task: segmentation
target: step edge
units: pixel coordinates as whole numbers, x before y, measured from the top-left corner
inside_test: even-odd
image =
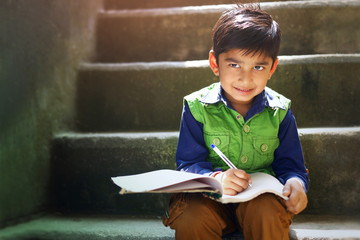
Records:
[[[110,71],[147,70],[167,69],[192,68],[208,68],[209,66],[208,60],[191,60],[189,61],[168,61],[146,62],[138,62],[116,63],[95,63],[83,62],[79,64],[78,71]],[[298,64],[309,63],[360,63],[360,53],[356,53],[346,54],[337,53],[335,54],[320,54],[298,55],[285,55],[279,56],[279,64],[282,65]]]
[[[173,131],[169,132],[166,131],[162,132],[130,132],[108,133],[86,133],[68,132],[64,132],[54,135],[54,139],[80,139],[101,138],[114,138],[135,139],[154,138],[161,139],[174,138],[178,138],[179,132],[177,131]],[[300,135],[326,134],[340,135],[341,134],[349,134],[360,133],[360,126],[355,126],[351,127],[337,127],[315,128],[299,128],[298,131]]]
[[[103,10],[99,11],[99,18],[108,18],[119,17],[121,18],[134,16],[138,17],[151,16],[166,16],[170,15],[193,14],[202,14],[217,13],[221,14],[222,12],[231,8],[235,5],[233,4],[221,4],[217,5],[188,6],[182,7],[159,8],[145,9],[137,9],[115,10]],[[276,2],[264,2],[259,4],[263,10],[267,10],[281,8],[287,9],[290,8],[303,8],[326,7],[360,7],[360,2],[356,0],[332,0],[328,1],[322,0],[315,1],[298,1]]]
[[[307,63],[340,63],[344,62],[349,63],[356,63],[360,62],[360,53],[348,53],[344,54],[340,53],[336,53],[332,54],[320,54],[298,55],[285,55],[279,56],[279,64],[282,65],[298,64]]]
[[[360,239],[360,230],[351,230],[345,229],[347,230],[342,230],[316,229],[299,229],[295,228],[293,229],[296,233],[297,239],[301,240],[305,240],[310,239],[315,240],[319,239],[320,240],[340,240],[342,239],[347,240],[351,239],[352,240],[356,240]]]
[[[300,128],[299,127],[298,132],[300,136],[305,135],[330,135],[343,135],[356,134],[360,133],[360,126],[352,126],[350,127],[334,127],[314,128]]]
[[[166,131],[162,132],[131,132],[109,133],[85,133],[67,132],[59,133],[54,135],[54,139],[81,139],[102,138],[108,138],[106,139],[113,138],[135,139],[143,139],[154,138],[159,139],[178,138],[179,132],[177,131]]]
[[[209,66],[208,60],[191,60],[189,61],[169,61],[147,62],[139,62],[117,63],[80,63],[79,67],[79,71],[97,70],[100,71],[113,71],[142,70],[165,69],[188,68],[204,68]]]
[[[100,236],[98,232],[95,235],[103,237],[113,237],[125,234],[124,236],[139,236],[148,230],[148,228],[143,228],[144,225],[148,225],[156,229],[157,236],[172,237],[174,236],[174,231],[162,225],[161,219],[152,219],[124,218],[113,216],[109,217],[103,216],[98,218],[93,216],[80,217],[74,216],[54,216],[51,215],[36,219],[29,222],[7,227],[0,230],[0,237],[22,236],[31,233],[33,235],[53,233],[55,230],[57,234],[63,233],[64,234],[78,233],[83,234],[90,234],[95,231],[100,227],[102,230]],[[319,224],[317,228],[306,228],[298,227],[296,223],[292,223],[291,227],[301,239],[308,237],[326,237],[332,239],[335,237],[342,236],[339,234],[344,234],[345,237],[360,237],[360,224],[355,224],[356,226],[351,228],[343,227],[344,223],[343,221],[339,221],[338,223],[340,227],[337,229],[330,229],[324,225]],[[86,223],[93,227],[97,222],[98,228],[86,228]],[[59,222],[62,227],[62,231],[58,226]],[[319,223],[313,220],[314,225]],[[131,231],[125,228],[131,227]],[[151,237],[157,237],[152,234]],[[343,239],[342,237],[338,239]]]

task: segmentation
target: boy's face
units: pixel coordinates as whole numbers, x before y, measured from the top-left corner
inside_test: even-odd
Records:
[[[225,93],[226,98],[229,100],[235,109],[242,108],[242,106],[251,106],[254,97],[263,91],[268,81],[275,70],[277,64],[277,60],[273,63],[272,58],[265,55],[255,54],[254,56],[252,53],[245,55],[243,50],[239,49],[232,49],[219,55],[219,60],[217,65],[214,53],[210,51],[209,59],[210,65],[215,75],[219,75],[221,85]]]

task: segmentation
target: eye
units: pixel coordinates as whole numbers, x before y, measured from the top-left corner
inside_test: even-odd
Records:
[[[254,69],[260,71],[264,69],[264,67],[262,66],[255,66]]]
[[[237,64],[232,63],[228,65],[232,68],[237,68],[241,67]]]

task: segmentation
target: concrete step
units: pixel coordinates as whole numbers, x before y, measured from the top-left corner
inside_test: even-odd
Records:
[[[211,36],[211,30],[221,13],[233,5],[211,5],[208,6],[180,7],[176,8],[104,11],[99,14],[97,34],[97,62],[171,61],[197,60],[206,58],[212,45]],[[329,1],[292,1],[261,3],[262,8],[270,13],[279,23],[283,33],[283,38],[280,55],[306,54],[343,53],[360,52],[360,31],[359,27],[360,17],[358,13],[360,9],[360,0],[337,0]]]
[[[83,134],[69,133],[56,136],[53,142],[53,158],[52,165],[54,200],[58,204],[53,207],[62,212],[85,212],[123,214],[141,216],[161,216],[167,207],[169,194],[136,194],[118,195],[120,189],[111,182],[110,177],[140,173],[160,169],[175,169],[175,155],[178,132],[158,132],[154,133]],[[313,128],[299,130],[307,168],[310,170],[310,189],[308,193],[309,205],[305,213],[312,214],[345,215],[349,214],[360,215],[360,194],[360,182],[358,175],[360,170],[358,150],[360,143],[360,126],[351,128],[327,128],[323,129]]]
[[[166,0],[135,0],[129,1],[109,0],[105,0],[104,3],[104,8],[107,10],[112,10],[117,9],[121,10],[124,9],[138,9],[161,8],[178,7],[191,6],[212,5],[223,4],[231,4],[235,1],[231,0],[205,0],[207,1],[201,0],[174,0],[170,1]]]
[[[178,130],[183,102],[183,96],[219,80],[212,73],[206,60],[199,61],[105,64],[82,64],[79,70],[77,101],[77,116],[76,123],[78,131],[91,132],[134,131],[157,131]],[[280,56],[280,62],[277,70],[267,85],[292,100],[292,109],[297,119],[298,126],[302,127],[339,126],[349,126],[360,125],[360,109],[358,105],[360,101],[360,54],[333,54],[325,55]]]
[[[192,6],[213,5],[226,4],[232,4],[235,2],[232,0],[170,0],[172,1],[164,0],[134,0],[130,1],[108,0],[104,0],[104,7],[106,10],[123,9],[138,9],[161,8],[177,7]],[[242,0],[241,3],[256,2],[253,0]],[[260,2],[274,2],[276,1],[270,0],[263,0]],[[282,1],[290,1],[288,0],[279,0]]]
[[[103,216],[99,215],[81,216],[68,216],[51,215],[0,230],[0,239],[5,240],[26,240],[30,239],[45,240],[83,240],[120,240],[124,239],[131,240],[151,240],[156,239],[171,240],[175,239],[174,231],[163,226],[160,219],[126,218],[115,216]],[[301,215],[294,218],[294,222],[291,226],[291,240],[326,240],[335,239],[340,240],[351,239],[355,240],[360,239],[360,217],[339,216],[335,218],[331,216],[303,216]],[[235,239],[243,240],[243,237]]]

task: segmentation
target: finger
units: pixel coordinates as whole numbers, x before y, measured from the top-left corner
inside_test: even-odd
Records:
[[[244,188],[241,186],[232,182],[231,182],[225,186],[226,189],[230,189],[236,192],[234,193],[236,194],[240,192],[244,191]]]
[[[287,211],[293,213],[293,214],[297,214],[300,212],[294,207],[291,207],[287,208]]]
[[[295,200],[297,201],[293,203],[293,208],[292,212],[296,214],[300,213],[301,212],[306,208],[308,201],[306,195],[302,197],[301,196]]]
[[[243,179],[247,181],[246,185],[247,183],[247,185],[252,184],[251,175],[242,170],[238,169],[233,173],[238,177],[238,178]]]
[[[289,211],[294,209],[295,205],[296,205],[293,201],[293,200],[289,198],[289,199],[285,201],[285,204],[287,208]]]
[[[225,178],[227,184],[234,184],[238,186],[239,186],[239,187],[237,187],[233,185],[232,186],[233,189],[239,189],[242,191],[243,190],[248,188],[249,184],[248,180],[247,179],[239,178],[237,175],[233,174],[235,175],[230,175],[226,176],[226,180]],[[240,187],[241,187],[241,189],[239,188]]]
[[[297,208],[298,202],[296,202],[292,199],[289,198],[286,202],[285,200],[286,209],[290,212],[294,213],[295,215],[297,212]]]
[[[287,207],[287,210],[292,213],[295,214],[301,213],[300,212],[304,209],[302,208],[300,203],[296,203],[298,204]]]
[[[234,170],[234,174],[239,178],[248,180],[248,182],[250,178],[251,178],[249,174],[248,174],[243,170],[239,169],[235,169],[237,170]]]
[[[227,195],[231,195],[232,196],[237,194],[238,192],[236,190],[229,188],[224,188],[224,194]]]
[[[306,208],[307,204],[307,198],[302,199],[300,196],[296,197],[292,196],[294,197],[290,197],[289,200],[285,201],[285,204],[287,208],[287,210],[295,214],[297,214],[299,213]]]
[[[289,185],[285,185],[283,189],[283,194],[282,192],[283,196],[289,197],[291,192],[291,186]]]
[[[239,184],[238,180],[240,180],[235,176],[225,176],[223,180],[223,185],[224,189],[229,188],[227,189],[232,189],[237,192],[240,192],[244,190],[243,185]]]
[[[242,188],[242,190],[244,190],[248,188],[249,186],[249,182],[245,179],[236,178],[232,180],[232,184],[233,183]]]

